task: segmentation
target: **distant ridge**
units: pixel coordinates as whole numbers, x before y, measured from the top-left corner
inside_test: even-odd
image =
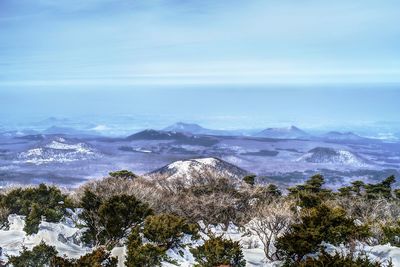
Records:
[[[281,128],[268,128],[262,131],[255,134],[255,136],[260,137],[272,138],[281,139],[302,139],[311,138],[310,134],[309,134],[295,126],[289,126],[291,127]]]
[[[206,135],[219,135],[223,136],[239,134],[235,131],[220,130],[208,129],[203,127],[197,124],[192,123],[178,122],[176,123],[171,125],[163,129],[163,131],[171,131],[183,133],[199,134]]]
[[[188,133],[184,133],[173,131],[164,131],[149,129],[146,130],[142,131],[126,137],[126,140],[130,141],[141,140],[171,140],[181,144],[200,145],[207,146],[211,146],[218,143],[218,138],[210,136],[195,135]]]
[[[346,132],[330,131],[322,136],[323,139],[327,140],[336,141],[334,140],[341,141],[361,141],[368,140],[368,138],[363,137],[356,134],[352,132]]]
[[[189,137],[187,136],[189,135],[178,132],[172,131],[163,131],[165,130],[160,131],[160,130],[147,129],[131,135],[126,138],[128,140],[172,140],[185,138]]]

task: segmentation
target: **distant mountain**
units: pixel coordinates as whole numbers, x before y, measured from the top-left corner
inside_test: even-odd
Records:
[[[178,178],[189,179],[201,176],[203,174],[212,175],[216,177],[223,177],[231,179],[240,179],[249,173],[248,172],[232,164],[217,158],[209,157],[211,158],[201,158],[184,160],[176,161],[152,172],[148,175],[155,177],[160,176],[167,179],[174,179]]]
[[[358,135],[351,132],[342,132],[332,131],[323,135],[322,137],[324,140],[335,141],[361,141],[368,140],[368,138],[362,137]]]
[[[355,154],[349,151],[345,150],[337,150],[332,148],[324,147],[317,147],[310,150],[304,155],[297,160],[299,161],[312,163],[333,164],[348,165],[354,167],[363,167],[367,166],[366,162],[362,158]]]
[[[30,163],[38,165],[49,163],[64,163],[83,160],[93,159],[97,158],[101,156],[97,151],[88,144],[81,142],[76,142],[73,140],[68,140],[64,138],[57,137],[43,142],[32,148],[18,154],[17,158],[18,160],[26,163]]]
[[[70,120],[66,118],[59,118],[53,117],[49,117],[46,119],[42,120],[35,123],[37,125],[56,125],[70,123]]]
[[[309,134],[295,126],[289,126],[291,127],[283,128],[268,128],[262,131],[255,134],[255,136],[260,137],[272,138],[281,139],[306,139],[311,137],[310,134]]]
[[[238,131],[218,130],[204,128],[198,124],[179,122],[176,123],[167,127],[162,130],[167,131],[171,131],[183,133],[199,134],[204,135],[218,135],[222,136],[233,135],[240,135],[242,134],[240,130]]]
[[[149,129],[150,130],[145,130],[134,134],[127,137],[126,140],[130,141],[141,140],[171,140],[181,144],[195,145],[202,146],[212,146],[220,141],[215,137],[209,136],[193,135],[188,133],[184,133],[172,131],[160,131]]]
[[[162,130],[167,131],[183,132],[192,133],[199,133],[209,130],[207,129],[206,129],[197,124],[180,122],[178,122],[165,128]]]
[[[129,136],[125,139],[130,140],[174,140],[185,139],[189,136],[185,134],[180,132],[170,131],[160,131],[151,129],[147,129],[147,130],[142,131]]]
[[[42,141],[46,139],[46,135],[42,134],[34,134],[32,135],[28,135],[20,136],[16,137],[16,138],[24,140],[35,141]]]

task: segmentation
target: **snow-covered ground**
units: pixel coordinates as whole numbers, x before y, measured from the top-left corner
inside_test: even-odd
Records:
[[[23,216],[14,215],[10,215],[9,220],[10,226],[8,230],[0,230],[0,246],[3,250],[2,260],[6,261],[6,255],[18,255],[24,245],[29,249],[31,249],[42,241],[49,245],[55,246],[60,256],[64,255],[71,258],[77,258],[91,251],[91,249],[80,244],[79,239],[82,230],[75,227],[72,221],[68,220],[58,223],[54,223],[42,222],[38,233],[30,236],[27,236],[23,229],[25,223]],[[224,230],[221,226],[206,226],[200,223],[201,228],[205,230],[207,229],[218,236],[222,235],[227,238],[238,241],[242,244],[244,257],[249,267],[263,266],[267,267],[280,266],[280,262],[266,262],[264,255],[262,244],[255,235],[246,235],[247,231],[244,231],[233,225]],[[400,266],[400,248],[389,245],[391,244],[383,245],[371,246],[360,244],[356,247],[361,251],[365,251],[369,258],[381,262],[386,266],[390,258],[394,266]],[[194,265],[195,261],[187,246],[183,249],[172,249],[168,250],[167,255],[182,267],[190,267]],[[119,266],[124,266],[126,251],[126,247],[117,247],[112,250],[112,255],[118,257]],[[333,252],[338,251],[346,254],[346,248],[340,247],[335,247],[329,244],[325,244],[327,251]],[[203,244],[202,239],[193,243],[187,235],[182,242],[186,244],[191,244],[191,248]],[[168,267],[178,266],[164,261],[163,266]],[[201,234],[204,239],[208,238],[205,234]]]

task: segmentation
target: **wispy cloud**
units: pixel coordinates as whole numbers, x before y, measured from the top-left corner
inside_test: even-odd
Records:
[[[278,1],[207,1],[150,0],[144,1],[112,0],[23,0],[19,1],[3,0],[0,4],[0,35],[7,38],[0,38],[0,84],[23,85],[63,84],[78,85],[105,83],[127,84],[244,83],[270,83],[289,82],[293,83],[380,82],[400,82],[400,30],[397,26],[400,13],[400,4],[393,0],[374,1],[370,0],[346,1],[342,0],[330,2],[313,0],[301,1],[288,0]]]

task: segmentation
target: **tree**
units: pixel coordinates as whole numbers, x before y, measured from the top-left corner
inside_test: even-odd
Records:
[[[388,199],[392,198],[392,191],[391,187],[392,185],[395,181],[395,176],[392,175],[387,178],[380,183],[374,184],[368,184],[365,186],[366,194],[367,198],[374,199],[381,197]]]
[[[354,181],[350,184],[352,184],[352,189],[356,194],[357,196],[361,196],[362,189],[365,188],[365,183],[362,181],[356,180],[358,181]]]
[[[163,214],[159,215],[148,216],[145,221],[143,229],[143,233],[144,237],[150,240],[158,245],[166,248],[167,249],[178,247],[182,238],[185,234],[192,235],[192,239],[198,239],[198,226],[195,224],[191,224],[187,222],[184,218],[169,214]]]
[[[122,195],[117,195],[105,200],[101,200],[94,194],[88,190],[84,194],[82,201],[83,212],[80,216],[88,230],[83,235],[83,240],[87,243],[95,246],[102,245],[109,247],[115,246],[120,240],[128,235],[129,229],[143,222],[144,218],[151,214],[152,212],[148,205],[137,200],[134,196]],[[92,201],[92,203],[84,203],[87,201]]]
[[[51,261],[57,254],[55,247],[46,245],[43,241],[38,245],[33,247],[31,251],[27,250],[27,248],[23,246],[22,250],[18,256],[8,256],[8,263],[15,267],[38,267],[49,266]]]
[[[198,247],[190,250],[198,263],[194,266],[201,267],[213,267],[218,266],[225,265],[233,267],[243,267],[246,265],[246,261],[243,258],[243,254],[239,242],[226,239],[221,238],[223,237],[212,237],[205,241],[204,245]]]
[[[331,208],[325,205],[319,205],[308,210],[303,213],[298,223],[292,224],[287,232],[277,239],[276,246],[280,253],[285,256],[285,258],[293,260],[296,262],[300,261],[306,254],[316,252],[322,241],[337,245],[344,242],[348,242],[353,239],[362,239],[368,237],[370,234],[367,226],[359,226],[355,225],[353,219],[347,217],[345,211],[341,208]]]
[[[108,174],[112,177],[117,178],[129,179],[133,179],[137,178],[137,175],[130,171],[126,170],[121,170],[119,171],[111,172]]]
[[[275,261],[280,259],[278,252],[273,245],[274,241],[288,230],[289,225],[293,222],[294,216],[293,212],[291,210],[293,203],[286,201],[276,201],[276,200],[264,205],[260,206],[255,210],[254,214],[254,218],[248,225],[249,230],[256,234],[259,238],[263,244],[264,248],[264,252],[267,259],[271,261]]]
[[[317,174],[310,177],[310,179],[306,181],[303,185],[298,185],[294,187],[288,188],[289,192],[289,196],[296,197],[298,200],[298,205],[305,208],[310,208],[315,207],[321,204],[323,200],[331,195],[331,190],[326,189],[322,188],[324,182],[324,178],[321,174]]]
[[[61,257],[54,257],[51,262],[50,266],[53,267],[117,267],[118,262],[116,257],[111,257],[111,253],[105,250],[105,249],[101,247],[97,249],[80,257],[79,259],[69,259]]]
[[[356,256],[352,253],[345,255],[338,252],[332,255],[322,249],[318,255],[318,257],[307,257],[299,262],[293,263],[288,262],[283,266],[304,267],[326,266],[333,267],[381,267],[383,266],[380,262],[371,260],[366,256],[361,254]],[[391,266],[390,264],[387,266]]]
[[[28,234],[37,233],[42,218],[48,222],[59,222],[67,212],[66,210],[73,207],[72,201],[57,188],[53,186],[49,187],[41,183],[39,186],[30,188],[19,188],[12,190],[1,198],[0,206],[7,209],[11,213],[22,215],[26,216],[26,225],[24,229]]]
[[[255,182],[256,175],[248,175],[244,177],[243,180],[246,184],[249,184],[250,186],[254,186]]]
[[[142,239],[140,235],[139,227],[135,227],[132,231],[128,238],[126,245],[127,249],[127,254],[125,264],[128,267],[152,267],[161,266],[161,261],[167,258],[165,254],[166,250],[166,247],[150,244],[143,244]]]

